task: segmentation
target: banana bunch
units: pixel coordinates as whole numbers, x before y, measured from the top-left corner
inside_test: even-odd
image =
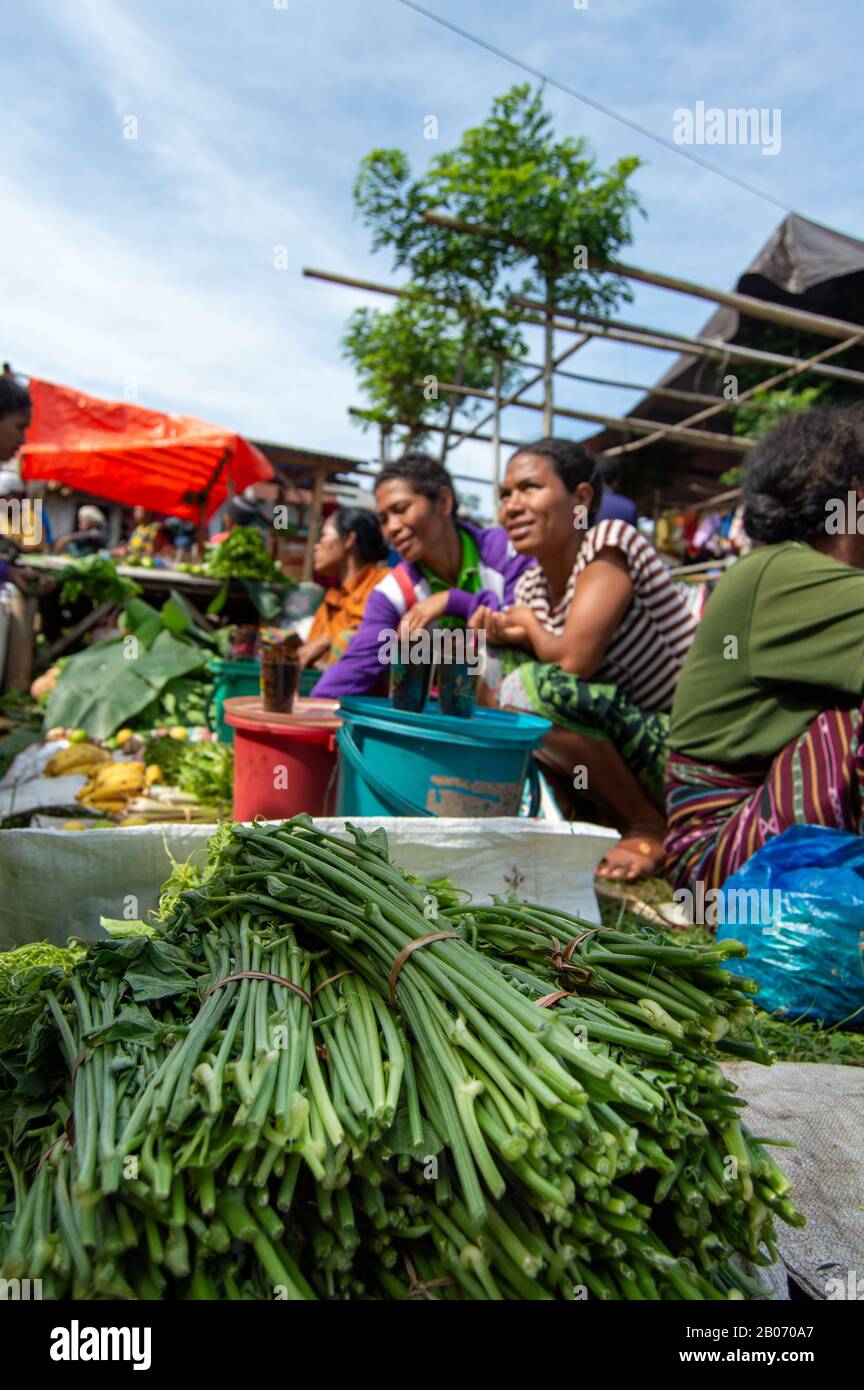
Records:
[[[46,764],[44,770],[45,775],[52,777],[66,776],[80,774],[90,776],[98,766],[112,763],[110,754],[104,749],[95,744],[80,742],[63,749],[54,754]]]
[[[142,762],[132,761],[109,761],[107,765],[99,767],[90,777],[85,787],[77,795],[77,799],[89,809],[104,814],[110,814],[125,810],[129,800],[143,792],[150,784],[148,780],[148,770]]]

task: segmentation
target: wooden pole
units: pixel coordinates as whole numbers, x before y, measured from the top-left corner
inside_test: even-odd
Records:
[[[755,441],[742,436],[732,436],[708,431],[688,429],[677,425],[664,426],[661,422],[647,420],[637,417],[617,417],[559,407],[556,413],[561,416],[599,424],[625,433],[652,434],[658,430],[678,441],[716,449],[724,452],[747,453],[755,446]],[[493,392],[439,382],[438,391],[485,399],[494,399]],[[520,408],[543,412],[544,404],[520,401],[516,403]]]
[[[774,304],[734,291],[727,292],[675,277],[614,261],[600,261],[588,255],[588,267],[594,271],[606,272],[689,296],[725,305],[744,315],[802,331],[837,339],[845,339],[855,334],[857,326],[850,322],[783,305]],[[503,231],[485,224],[475,224],[430,211],[423,214],[423,219],[432,224],[465,234],[472,234],[500,241],[538,256],[541,252]]]
[[[33,678],[34,648],[34,635],[38,603],[37,596],[21,593],[17,588],[13,590],[9,613],[8,644],[3,688],[10,691],[28,691]]]
[[[543,428],[544,436],[551,437],[554,432],[554,283],[551,276],[546,276],[546,303],[544,337],[544,397]]]
[[[726,401],[714,394],[675,388],[660,387],[616,379],[594,376],[575,372],[556,367],[556,376],[579,382],[635,391],[665,399],[677,400],[687,404],[724,404],[733,409],[736,401]],[[527,369],[542,371],[542,365],[527,359],[503,355],[500,360],[511,362]],[[752,402],[751,408],[757,410],[767,410],[772,408],[770,405]]]
[[[501,436],[500,442],[505,445],[517,447],[526,441],[518,440]],[[477,433],[470,436],[481,442],[493,442],[493,434]],[[348,413],[359,418],[364,418],[364,412],[355,407],[349,407]],[[429,424],[423,428],[436,433],[443,433],[443,426]],[[406,421],[395,421],[394,426],[407,428],[411,425]],[[481,480],[461,474],[463,480],[476,482]],[[451,451],[456,445],[457,440],[451,446]],[[457,478],[461,475],[453,474]]]
[[[596,336],[667,352],[674,352],[724,364],[737,361],[774,366],[796,366],[802,359],[713,339],[631,324],[623,320],[608,321],[596,315],[579,313],[558,307],[555,314],[578,320],[585,341]],[[305,268],[304,275],[347,286],[398,297],[404,294],[404,290],[375,283]],[[864,373],[847,368],[820,363],[810,369],[814,375],[864,386]],[[524,315],[519,322],[545,327],[545,304],[522,296],[511,296],[511,303],[539,310],[539,315]],[[568,323],[557,321],[554,326],[557,331],[574,332]],[[431,301],[448,305],[448,301],[429,295]]]
[[[739,361],[771,366],[798,366],[806,360],[764,350],[745,347],[718,339],[709,339],[644,327],[619,320],[607,322],[599,317],[559,308],[556,313],[577,321],[577,326],[573,329],[591,337],[601,337],[611,340],[718,362],[724,365],[730,362]],[[860,386],[864,384],[864,373],[851,369],[820,363],[810,368],[815,375],[847,381]],[[541,302],[521,296],[512,296],[510,301],[518,306],[546,309]],[[565,326],[559,322],[556,326],[561,331]]]
[[[500,434],[501,412],[501,363],[500,358],[496,357],[493,366],[494,393],[495,403],[494,407],[492,441],[493,445],[493,497],[494,517],[497,518],[500,507],[501,440]]]
[[[796,375],[800,375],[809,369],[810,362],[788,369],[755,385],[737,396],[737,404],[743,405],[758,392],[769,390]],[[642,439],[604,452],[608,456],[629,452],[646,447],[664,437],[668,431],[662,428],[653,435],[649,435]],[[864,328],[856,334],[848,339],[825,350],[811,361],[817,361],[859,345],[864,337]],[[725,403],[721,403],[690,416],[679,424],[686,427],[718,414],[725,409]]]
[[[320,531],[326,475],[324,468],[318,468],[315,473],[312,503],[302,569],[301,574],[301,581],[307,582],[312,580],[314,572],[314,550]]]
[[[499,409],[512,404],[520,403],[520,397],[529,389],[543,379],[544,369],[540,368],[537,373],[499,402]],[[469,438],[482,438],[477,432],[480,427],[493,419],[494,409],[478,420],[468,429],[464,431],[453,441],[451,448]],[[553,361],[553,367],[557,369],[558,365],[581,348],[588,339],[587,335],[582,335]],[[565,327],[566,331],[570,331],[569,327]]]

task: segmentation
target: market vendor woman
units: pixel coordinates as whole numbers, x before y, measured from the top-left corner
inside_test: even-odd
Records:
[[[389,573],[385,563],[388,553],[376,515],[365,508],[340,508],[325,521],[314,551],[314,573],[333,581],[314,616],[309,635],[300,652],[301,665],[327,668],[342,657],[351,638],[360,626],[369,594]]]
[[[502,521],[516,551],[537,559],[517,580],[514,605],[505,613],[476,612],[471,625],[485,628],[489,641],[502,648],[504,676],[495,695],[501,707],[538,713],[557,726],[545,737],[540,758],[607,813],[621,833],[621,840],[607,853],[597,873],[602,877],[633,879],[658,870],[664,855],[663,779],[669,711],[676,682],[696,625],[655,551],[634,526],[617,519],[594,524],[602,489],[598,466],[581,443],[547,437],[522,448],[510,459],[501,491]]]
[[[458,517],[454,482],[445,468],[422,453],[412,452],[382,470],[375,482],[376,509],[385,541],[397,551],[403,561],[371,591],[360,627],[342,658],[326,671],[312,693],[324,697],[374,693],[386,685],[387,667],[383,653],[391,648],[387,634],[401,630],[413,633],[448,618],[465,623],[479,606],[495,609],[512,603],[516,581],[529,560],[517,554],[502,527],[481,529]]]
[[[716,888],[770,838],[799,822],[861,832],[864,779],[864,491],[864,421],[858,412],[823,408],[789,416],[760,442],[749,462],[743,489],[746,533],[763,545],[738,561],[719,582],[709,602],[679,682],[672,713],[667,771],[667,873],[680,886]]]

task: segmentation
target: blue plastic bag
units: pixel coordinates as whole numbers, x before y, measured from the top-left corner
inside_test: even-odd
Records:
[[[728,962],[728,967],[759,982],[758,1004],[763,1010],[828,1023],[840,1022],[864,1007],[864,837],[827,827],[798,825],[771,840],[722,885],[723,902],[737,908],[717,930],[718,939],[736,937],[750,948],[747,959]],[[853,1023],[864,1027],[864,1012]]]

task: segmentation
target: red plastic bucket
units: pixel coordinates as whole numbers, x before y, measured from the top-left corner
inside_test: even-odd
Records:
[[[335,805],[337,744],[335,739],[342,722],[335,715],[339,702],[298,697],[290,716],[263,712],[261,697],[235,697],[224,701],[223,718],[234,730],[234,773],[233,816],[236,821],[249,821],[258,815],[278,821],[306,811],[313,815],[333,814]]]

